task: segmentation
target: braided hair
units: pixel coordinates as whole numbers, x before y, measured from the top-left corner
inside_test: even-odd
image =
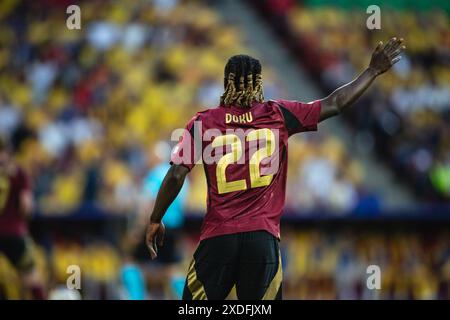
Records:
[[[225,66],[224,77],[224,92],[220,99],[220,105],[227,106],[235,105],[244,108],[250,108],[253,101],[264,102],[261,71],[261,65],[259,61],[247,55],[235,55],[230,58]]]

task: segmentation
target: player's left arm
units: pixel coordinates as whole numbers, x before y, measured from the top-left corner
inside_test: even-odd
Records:
[[[337,89],[327,97],[321,100],[321,106],[320,121],[321,121],[339,114],[340,113],[355,102],[366,90],[370,86],[377,76],[387,71],[397,62],[401,59],[400,55],[406,48],[403,44],[403,38],[398,39],[394,37],[389,40],[384,47],[381,41],[373,52],[369,66],[355,79],[349,83]]]
[[[180,165],[172,164],[165,177],[158,192],[147,229],[146,236],[146,243],[151,255],[151,259],[155,259],[157,256],[157,244],[162,247],[164,238],[165,228],[162,219],[166,211],[178,195],[184,183],[187,173],[188,175],[189,170],[186,166]]]

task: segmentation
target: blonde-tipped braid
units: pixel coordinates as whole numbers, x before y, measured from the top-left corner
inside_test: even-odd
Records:
[[[251,106],[251,104],[253,101],[254,96],[253,91],[254,93],[253,86],[253,76],[251,73],[247,75],[247,79],[245,95],[245,102],[244,102],[246,106]]]
[[[264,100],[263,88],[262,75],[257,73],[255,83],[255,87],[253,93],[255,100],[259,102],[263,102]]]
[[[236,100],[235,100],[237,105],[242,106],[243,106],[243,98],[245,98],[245,89],[244,80],[244,76],[241,76],[239,80],[239,90],[237,93]]]
[[[233,98],[234,98],[236,94],[236,90],[234,82],[235,78],[235,74],[231,72],[228,76],[227,83],[224,93],[221,97],[220,100],[221,105],[229,105],[233,102]]]
[[[244,83],[244,78],[242,75],[239,80],[239,91],[236,90],[235,83],[235,73],[229,73],[226,88],[223,95],[221,96],[220,101],[221,105],[228,106],[235,104],[235,105],[247,108],[250,108],[253,101],[262,102],[264,101],[262,81],[262,77],[260,73],[256,75],[255,86],[253,86],[253,75],[248,73],[247,77],[247,81],[245,86]]]

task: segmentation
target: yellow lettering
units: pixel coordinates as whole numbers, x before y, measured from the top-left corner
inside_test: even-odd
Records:
[[[240,115],[234,115],[226,113],[225,116],[225,123],[228,123],[226,124],[233,122],[238,123],[248,123],[253,121],[253,116],[251,112],[247,112],[247,113]]]

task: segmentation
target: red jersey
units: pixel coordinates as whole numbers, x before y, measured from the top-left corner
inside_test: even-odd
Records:
[[[299,132],[317,130],[321,107],[320,101],[305,103],[294,101],[279,100],[253,104],[251,108],[229,107],[222,106],[197,113],[187,125],[179,142],[172,152],[171,164],[180,164],[191,170],[195,163],[203,163],[208,186],[207,203],[207,211],[202,226],[200,240],[220,235],[260,230],[266,230],[280,239],[280,218],[284,207],[287,175],[288,137]]]
[[[0,236],[24,236],[27,232],[27,226],[26,219],[20,212],[20,200],[22,192],[30,189],[29,181],[24,171],[20,167],[15,167],[11,173],[0,173]]]

